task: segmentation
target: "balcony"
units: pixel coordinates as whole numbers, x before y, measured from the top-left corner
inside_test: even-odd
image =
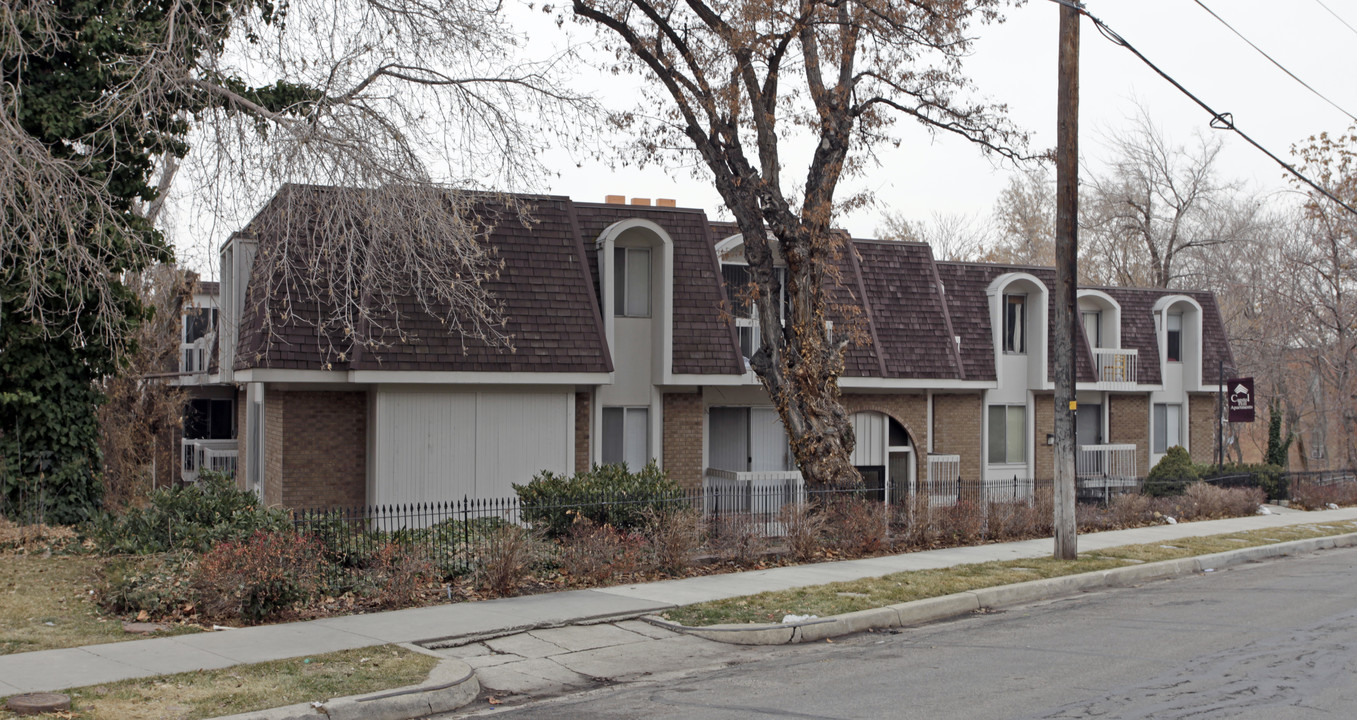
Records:
[[[209,367],[214,341],[214,334],[210,333],[190,343],[180,343],[180,373],[206,373]]]
[[[804,502],[805,490],[802,474],[796,470],[768,471],[733,471],[715,468],[707,468],[703,484],[705,510],[710,514],[747,513],[765,516],[776,516],[786,504]]]
[[[927,473],[924,490],[928,495],[930,506],[948,506],[956,503],[961,494],[960,469],[961,455],[952,455],[930,454],[927,458]]]
[[[190,483],[197,482],[201,471],[210,471],[235,476],[237,466],[238,444],[237,439],[190,439],[186,438],[181,441],[181,478],[183,482]]]
[[[1093,348],[1093,353],[1100,386],[1108,390],[1134,390],[1137,382],[1138,351],[1133,349]]]
[[[1133,444],[1103,444],[1101,445],[1079,445],[1076,452],[1076,480],[1080,494],[1107,496],[1112,493],[1134,488],[1137,484],[1137,447]]]

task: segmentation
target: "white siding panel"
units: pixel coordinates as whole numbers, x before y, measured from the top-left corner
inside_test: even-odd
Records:
[[[856,440],[851,462],[856,466],[882,466],[886,464],[886,416],[875,412],[856,413],[852,418]]]
[[[792,470],[792,464],[789,459],[788,439],[777,412],[769,408],[750,408],[750,418],[751,472]]]
[[[512,483],[525,484],[543,470],[569,474],[573,469],[573,413],[570,406],[571,398],[568,393],[478,393],[477,398],[477,446],[474,495],[484,498],[513,497]]]
[[[475,494],[475,475],[477,448],[476,396],[471,393],[378,391],[377,396],[377,467],[374,503],[387,504],[447,500]]]

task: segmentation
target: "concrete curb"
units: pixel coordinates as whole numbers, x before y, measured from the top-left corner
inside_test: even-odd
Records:
[[[453,711],[473,701],[480,694],[480,684],[472,668],[462,660],[445,658],[430,672],[429,677],[421,684],[374,693],[332,699],[319,704],[305,703],[221,717],[214,720],[315,720],[319,717],[327,717],[331,720],[408,720]]]
[[[1223,569],[1247,563],[1341,547],[1357,547],[1357,532],[1246,548],[1218,553],[992,587],[800,622],[783,624],[737,624],[696,627],[685,626],[654,616],[643,616],[643,620],[666,629],[731,644],[758,645],[792,644],[815,641],[869,630],[908,627],[961,616],[983,609],[994,609],[1062,597],[1098,589],[1127,587],[1146,582]]]

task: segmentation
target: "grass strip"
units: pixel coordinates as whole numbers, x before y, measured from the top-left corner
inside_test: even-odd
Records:
[[[423,682],[439,659],[392,645],[388,645],[225,668],[123,681],[62,691],[72,697],[72,713],[67,717],[79,720],[148,720],[166,718],[195,720],[402,687]],[[0,719],[18,717],[0,709]]]
[[[1081,554],[1076,561],[1063,561],[1048,557],[960,565],[949,568],[901,572],[879,577],[756,594],[685,606],[665,612],[662,617],[688,626],[779,622],[787,614],[823,617],[996,586],[1218,552],[1357,531],[1357,521],[1270,528],[1218,535],[1177,539],[1170,542],[1121,546]]]

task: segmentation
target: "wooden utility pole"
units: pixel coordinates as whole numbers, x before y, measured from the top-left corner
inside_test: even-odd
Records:
[[[1076,8],[1061,4],[1058,85],[1058,117],[1056,163],[1057,174],[1055,244],[1056,275],[1053,342],[1055,386],[1054,437],[1054,557],[1071,561],[1077,557],[1075,505],[1075,338],[1077,334],[1077,264],[1079,31],[1080,13]]]

